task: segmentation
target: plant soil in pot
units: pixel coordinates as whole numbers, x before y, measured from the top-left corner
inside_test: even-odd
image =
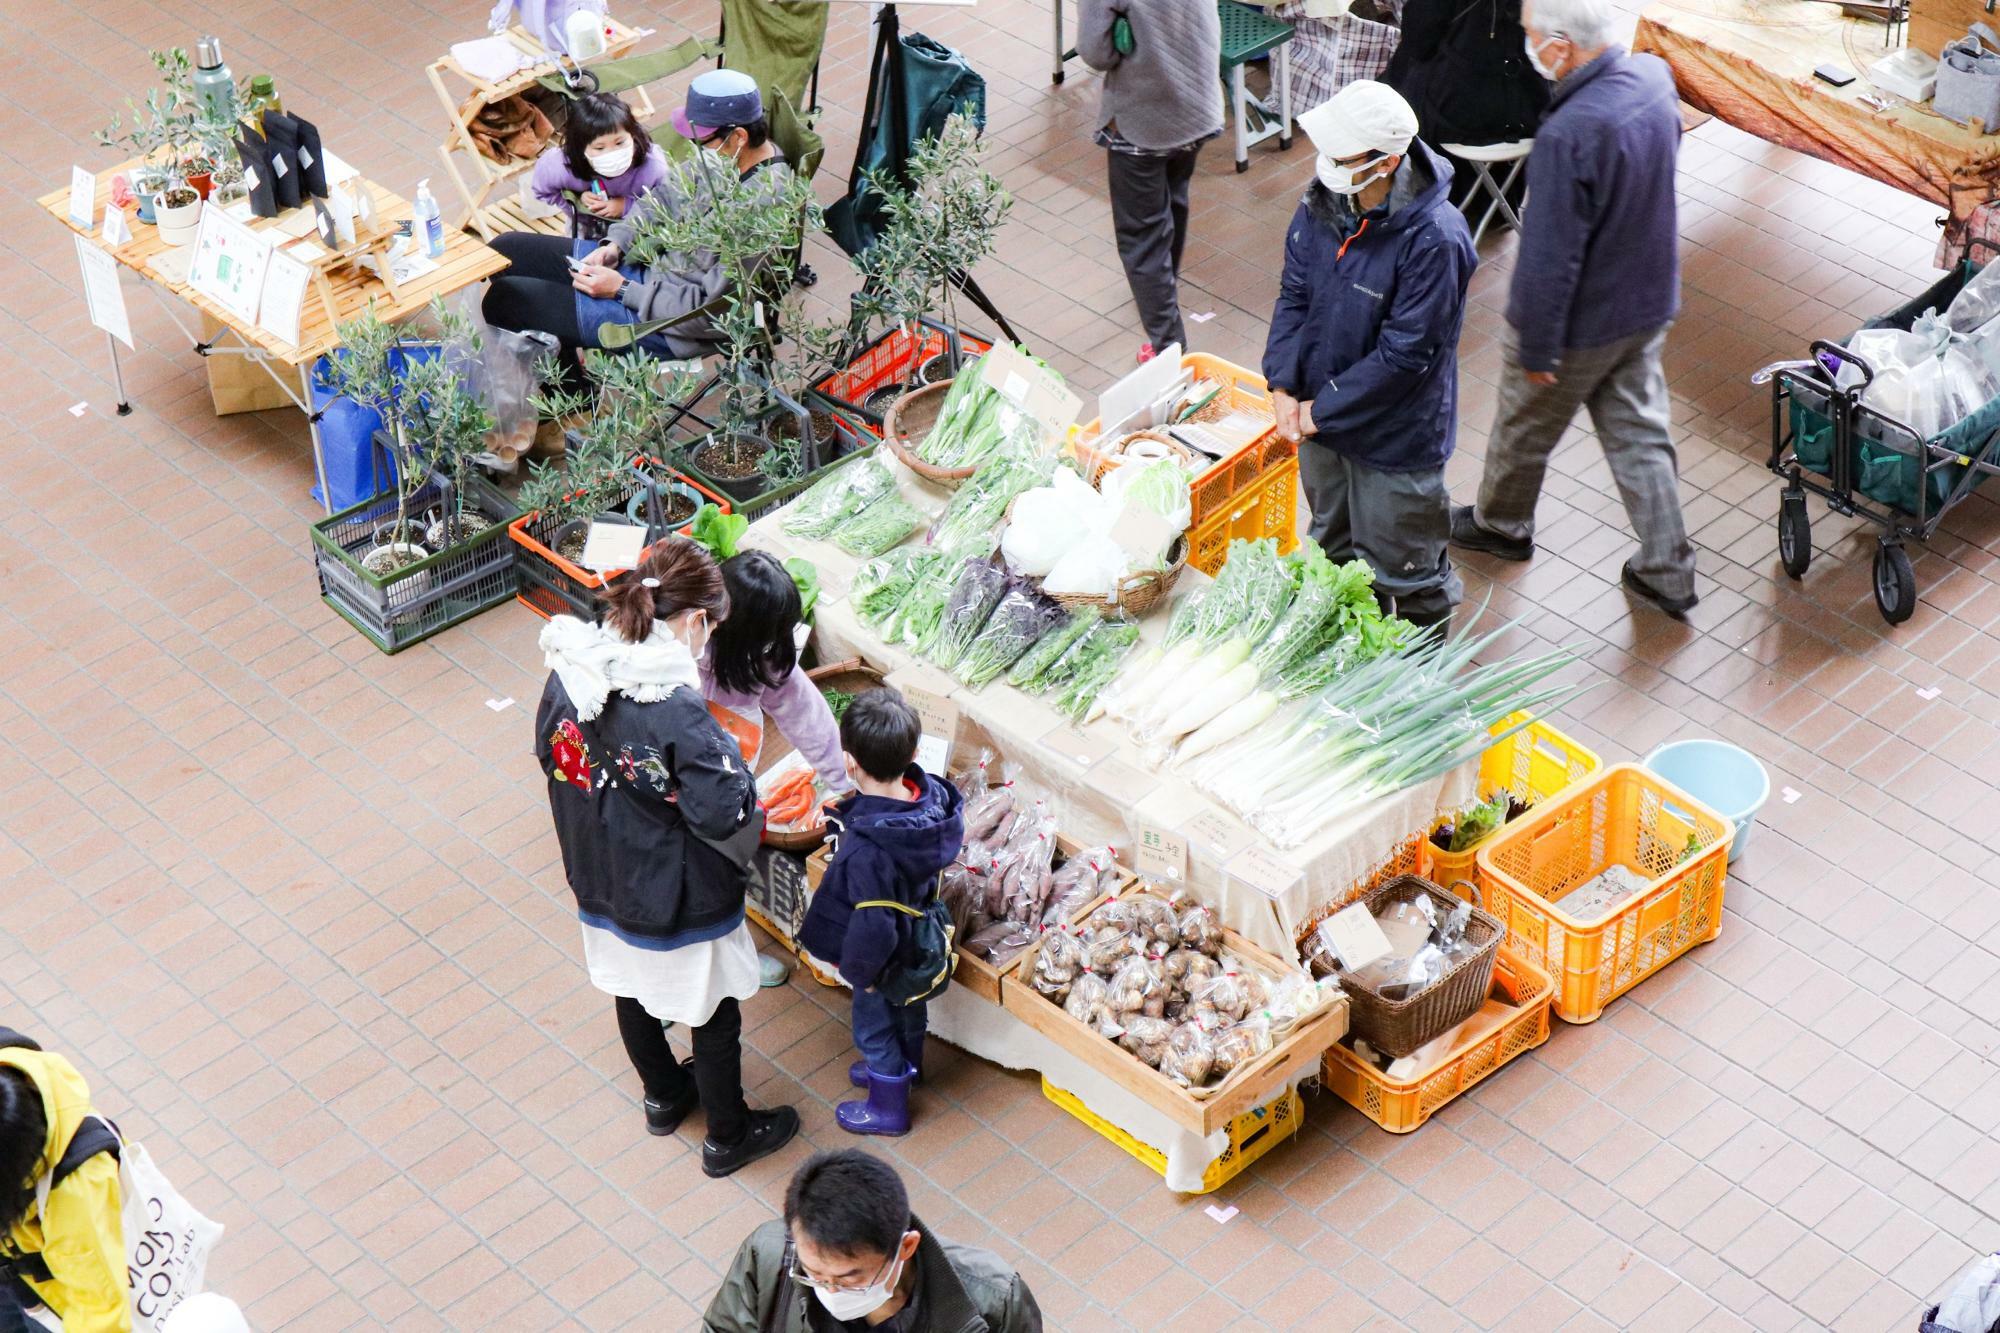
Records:
[[[430,524],[425,531],[425,542],[430,548],[440,551],[467,541],[492,525],[493,520],[473,511],[467,511],[446,519],[440,519]]]
[[[733,499],[745,499],[757,496],[770,489],[770,482],[761,470],[762,458],[770,447],[768,442],[753,435],[739,433],[729,437],[712,437],[692,451],[690,459],[697,469]]]
[[[429,558],[430,552],[422,545],[406,542],[388,541],[374,548],[361,558],[360,563],[365,570],[379,578],[385,578],[403,569]]]
[[[888,409],[906,390],[902,383],[892,383],[876,389],[867,394],[860,404],[864,410],[878,419],[885,415]]]
[[[672,530],[685,524],[692,519],[698,507],[697,500],[676,485],[662,482],[660,488],[662,519],[665,528]],[[648,521],[649,496],[643,488],[628,501],[624,511],[626,518],[637,524]]]
[[[167,245],[178,246],[192,244],[198,231],[202,200],[194,190],[185,186],[178,186],[154,196],[154,209],[161,238]]]

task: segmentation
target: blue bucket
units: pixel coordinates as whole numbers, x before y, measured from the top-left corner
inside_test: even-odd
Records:
[[[1643,767],[1696,798],[1733,823],[1735,830],[1728,858],[1733,862],[1748,844],[1754,816],[1768,798],[1771,784],[1765,768],[1752,754],[1730,743],[1713,739],[1694,739],[1665,744],[1652,751],[1643,762]]]

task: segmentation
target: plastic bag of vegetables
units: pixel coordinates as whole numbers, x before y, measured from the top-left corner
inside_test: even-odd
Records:
[[[1001,458],[983,468],[960,487],[930,530],[930,543],[948,549],[960,548],[990,534],[1001,521],[1015,497],[1049,479],[1054,467],[1053,460]]]
[[[896,480],[891,470],[875,456],[871,455],[856,462],[836,469],[809,487],[786,511],[783,525],[786,533],[814,539],[823,539],[836,531],[844,521],[881,499],[896,493]]]
[[[875,556],[899,544],[924,525],[926,517],[894,494],[875,500],[857,513],[842,519],[831,533],[834,544],[848,554],[863,558]]]
[[[1078,640],[1082,638],[1102,616],[1102,612],[1093,606],[1064,612],[1064,618],[1048,631],[1009,669],[1008,680],[1011,685],[1030,693],[1038,693],[1047,688],[1046,675]]]
[[[851,603],[862,622],[879,627],[888,621],[910,593],[914,585],[931,569],[946,562],[947,556],[928,547],[915,547],[892,552],[869,561],[858,569],[850,589]]]
[[[954,667],[980,631],[1005,592],[1008,580],[1004,571],[987,559],[968,559],[963,564],[957,581],[943,606],[934,631],[918,646],[934,663],[948,670]]]
[[[1063,609],[1025,579],[1012,580],[975,639],[968,645],[956,668],[960,680],[973,689],[981,688],[1011,666],[1042,637],[1056,627],[1064,617]]]
[[[1073,720],[1085,717],[1101,691],[1118,672],[1126,657],[1139,640],[1140,628],[1129,620],[1102,620],[1066,656],[1068,680],[1054,705]]]

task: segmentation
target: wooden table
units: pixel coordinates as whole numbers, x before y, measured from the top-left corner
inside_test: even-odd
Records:
[[[1846,17],[1837,6],[1803,0],[1663,0],[1642,12],[1633,49],[1658,55],[1671,66],[1682,100],[1755,136],[1846,168],[1945,207],[1956,225],[2000,192],[2000,136],[1978,135],[1936,114],[1930,107],[1894,100],[1886,112],[1861,100],[1872,92],[1867,67],[1886,53],[1882,25]],[[1812,76],[1820,64],[1835,65],[1858,75],[1854,83],[1838,89]]]
[[[307,417],[322,500],[331,510],[320,433],[311,405],[311,370],[318,359],[339,344],[338,322],[351,320],[370,307],[386,322],[398,322],[425,307],[435,297],[447,295],[504,270],[508,261],[477,238],[454,230],[446,233],[446,250],[434,270],[396,285],[393,291],[371,270],[350,266],[328,273],[325,300],[317,289],[309,289],[301,307],[299,343],[291,344],[256,324],[247,324],[182,280],[161,274],[161,256],[192,249],[166,245],[155,226],[138,221],[135,212],[127,212],[133,239],[117,248],[104,245],[98,227],[80,228],[68,218],[68,189],[43,195],[37,202],[70,229],[106,251],[142,279],[201,356],[235,355],[261,367]],[[365,180],[380,220],[390,227],[411,217],[410,202]],[[177,296],[225,329],[208,340],[194,335],[164,297]],[[102,220],[113,176],[131,177],[139,163],[135,160],[99,173],[92,218]],[[276,232],[297,227],[300,211],[310,216],[309,208],[249,222],[255,230]],[[129,413],[115,341],[107,335],[120,416]]]

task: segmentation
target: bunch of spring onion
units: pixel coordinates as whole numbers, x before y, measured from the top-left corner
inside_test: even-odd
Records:
[[[1555,673],[1579,658],[1569,650],[1475,666],[1471,659],[1509,626],[1478,638],[1432,639],[1354,667],[1298,706],[1284,726],[1239,737],[1186,765],[1186,775],[1279,846],[1294,846],[1316,831],[1374,801],[1443,774],[1484,752],[1496,739],[1488,729],[1515,711],[1536,715],[1573,699],[1582,688],[1546,684]]]
[[[998,454],[1014,434],[1030,425],[984,380],[984,356],[961,367],[946,393],[935,424],[915,452],[925,462],[940,468],[981,467]],[[1031,357],[1037,364],[1046,368],[1046,363]]]

